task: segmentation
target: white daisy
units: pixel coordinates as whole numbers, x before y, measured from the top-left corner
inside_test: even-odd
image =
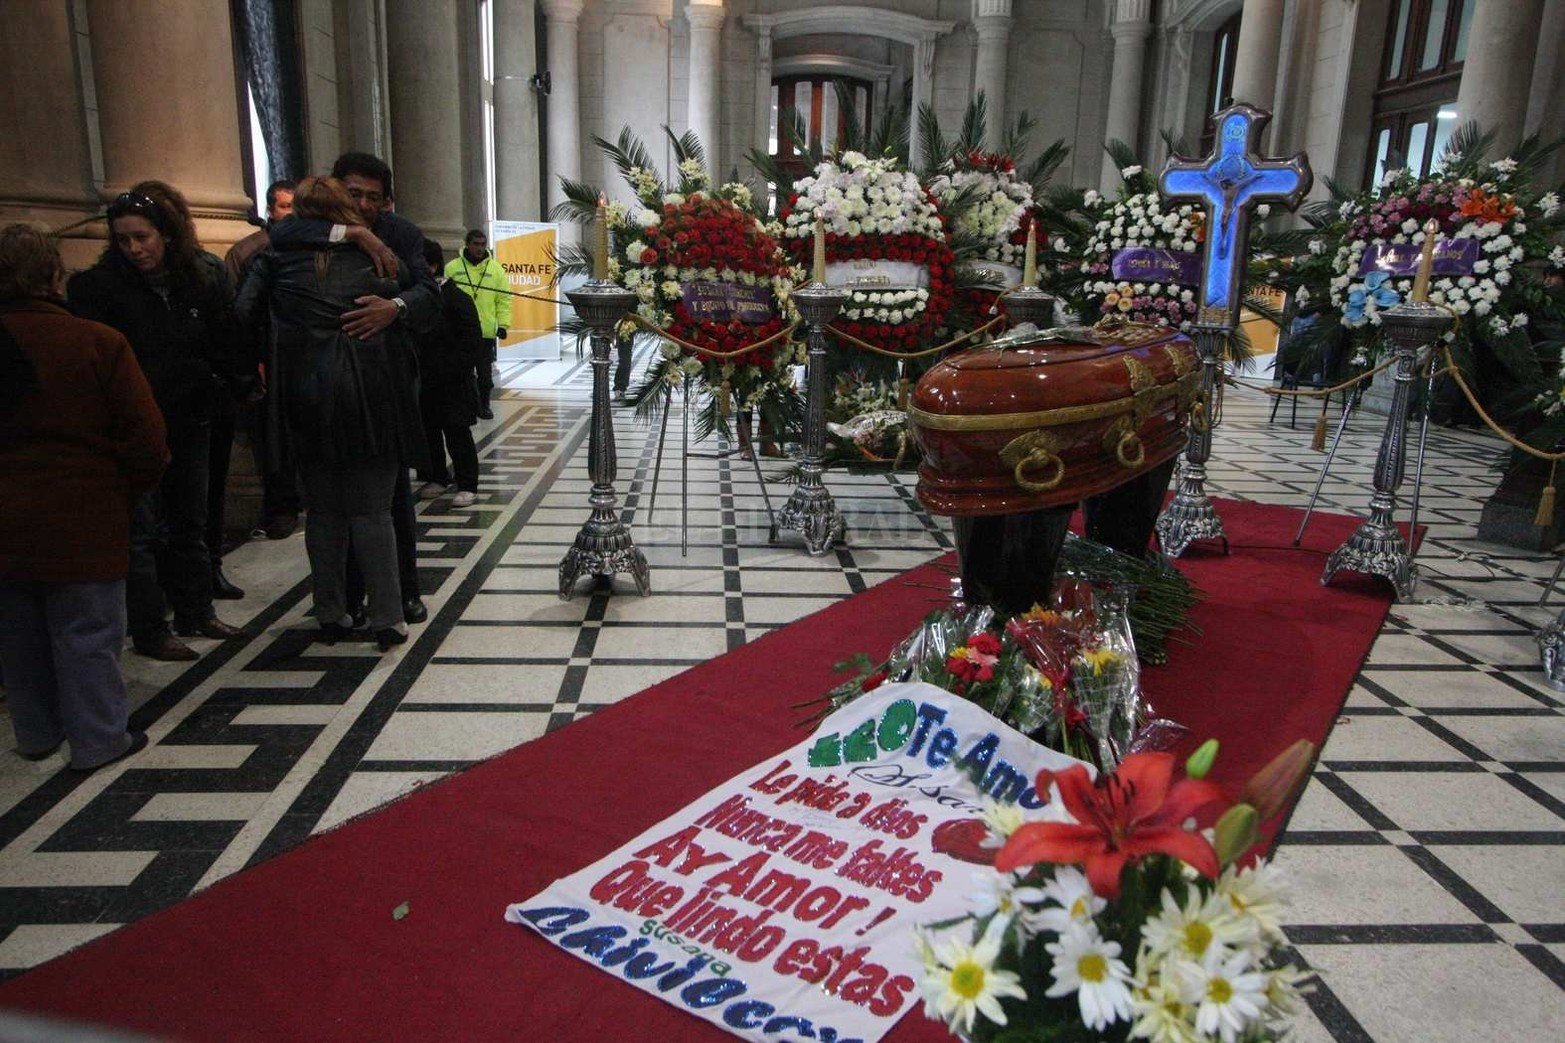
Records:
[[[1211,947],[1200,964],[1180,963],[1178,968],[1185,990],[1185,1001],[1196,1006],[1195,1029],[1205,1037],[1220,1036],[1224,1043],[1234,1043],[1247,1028],[1258,1020],[1266,1003],[1267,975],[1253,968],[1249,954],[1242,952],[1227,953],[1220,947]]]
[[[953,938],[934,947],[926,961],[923,988],[926,999],[926,1013],[932,1002],[936,1016],[963,1033],[969,1033],[978,1014],[998,1025],[1006,1025],[1007,1018],[999,1002],[1000,997],[1026,998],[1017,973],[994,968],[1003,932],[992,928],[975,945],[969,945]]]
[[[1193,1022],[1195,1008],[1184,1001],[1184,993],[1177,982],[1159,980],[1135,991],[1132,996],[1133,1024],[1130,1031],[1130,1039],[1146,1040],[1150,1043],[1197,1043]]]
[[[1042,909],[1025,914],[1024,921],[1029,929],[1036,932],[1046,930],[1063,934],[1073,925],[1091,925],[1093,917],[1107,906],[1107,902],[1093,892],[1086,876],[1079,868],[1066,866],[1056,869],[1054,876],[1042,889],[1043,898],[1051,904]]]
[[[1096,1032],[1116,1021],[1131,1019],[1130,971],[1119,958],[1120,950],[1118,943],[1102,939],[1091,926],[1074,925],[1044,949],[1054,958],[1051,970],[1052,983],[1045,995],[1051,998],[1059,998],[1076,992],[1084,1026]]]
[[[1025,914],[1027,905],[1041,903],[1045,898],[1043,890],[1033,887],[1016,888],[1017,878],[1013,873],[1001,873],[991,868],[978,868],[971,875],[976,887],[967,897],[973,912],[979,918],[996,916],[995,923],[1005,927],[1019,914]]]
[[[1167,889],[1162,892],[1162,909],[1147,921],[1143,930],[1143,942],[1155,955],[1173,955],[1197,963],[1215,948],[1247,946],[1255,942],[1258,932],[1257,924],[1234,915],[1227,899],[1216,893],[1204,895],[1196,888],[1190,888],[1185,904],[1182,908]]]
[[[1253,867],[1241,870],[1231,867],[1223,873],[1217,884],[1216,893],[1226,900],[1236,916],[1252,918],[1263,934],[1275,938],[1281,938],[1279,919],[1287,904],[1285,874],[1262,858]]]

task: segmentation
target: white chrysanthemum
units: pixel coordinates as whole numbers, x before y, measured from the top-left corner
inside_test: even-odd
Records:
[[[921,954],[925,960],[922,984],[926,1013],[965,1033],[970,1032],[978,1014],[995,1024],[1004,1025],[1007,1020],[999,1001],[1003,997],[1026,999],[1026,994],[1016,973],[994,968],[1003,934],[991,929],[975,944],[968,945],[955,938],[933,945],[922,939]]]
[[[1147,921],[1143,929],[1143,942],[1154,955],[1177,955],[1184,959],[1198,962],[1215,949],[1222,947],[1244,947],[1254,944],[1260,930],[1253,920],[1236,916],[1227,898],[1216,893],[1205,895],[1192,887],[1183,907],[1179,905],[1168,890],[1163,891],[1161,909]]]
[[[1185,1000],[1196,1007],[1195,1025],[1197,1032],[1207,1037],[1219,1036],[1224,1043],[1233,1043],[1259,1019],[1266,1002],[1267,975],[1253,966],[1251,956],[1245,952],[1229,952],[1213,946],[1200,964],[1180,962],[1177,972],[1185,991]]]
[[[1231,867],[1223,873],[1217,884],[1216,892],[1229,906],[1236,915],[1252,919],[1264,935],[1274,938],[1281,938],[1280,918],[1288,903],[1285,873],[1261,858],[1252,867],[1241,870]]]
[[[1053,980],[1045,995],[1053,999],[1076,993],[1084,1026],[1096,1032],[1116,1021],[1129,1020],[1131,1015],[1130,972],[1122,960],[1118,943],[1101,939],[1095,928],[1076,925],[1060,936],[1058,940],[1045,946],[1045,951],[1054,958],[1050,973]]]

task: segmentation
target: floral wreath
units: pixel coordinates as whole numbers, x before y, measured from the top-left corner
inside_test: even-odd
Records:
[[[799,180],[781,212],[785,247],[800,266],[810,258],[817,216],[825,220],[827,260],[842,261],[862,259],[908,262],[924,266],[930,279],[928,288],[852,289],[835,326],[850,335],[891,351],[912,351],[922,346],[942,325],[954,301],[954,262],[945,219],[930,193],[892,158],[871,159],[859,152],[848,151],[817,166],[813,176]]]
[[[648,392],[695,377],[711,391],[720,393],[719,412],[726,411],[730,391],[741,409],[756,408],[766,398],[785,395],[790,386],[786,367],[803,360],[801,349],[785,335],[791,314],[792,274],[785,254],[754,212],[751,190],[739,182],[713,187],[700,159],[686,158],[679,163],[677,191],[669,189],[651,168],[635,165],[626,168],[626,179],[636,195],[638,205],[609,204],[606,212],[613,242],[609,277],[637,295],[636,315],[679,339],[665,339],[643,389]],[[697,292],[765,308],[765,319],[750,322],[739,317],[739,308],[718,305],[716,318],[704,316],[690,306],[690,296]],[[776,337],[771,344],[732,358],[713,357]]]
[[[982,259],[1019,268],[1022,264],[1027,234],[1034,220],[1032,185],[1016,176],[1015,162],[1009,155],[976,150],[951,157],[942,164],[939,173],[929,181],[928,188],[942,208],[951,213],[953,234],[975,236],[983,242],[979,255]],[[951,206],[964,200],[968,205],[953,211]]]
[[[1138,164],[1121,169],[1122,183],[1117,199],[1110,200],[1091,190],[1084,193],[1082,212],[1092,226],[1082,250],[1080,299],[1084,309],[1100,316],[1114,315],[1137,322],[1152,323],[1186,329],[1193,322],[1198,307],[1196,299],[1198,286],[1167,278],[1138,280],[1113,277],[1114,257],[1122,250],[1167,250],[1172,263],[1181,263],[1199,273],[1201,244],[1205,241],[1204,211],[1188,204],[1165,208],[1152,177]]]

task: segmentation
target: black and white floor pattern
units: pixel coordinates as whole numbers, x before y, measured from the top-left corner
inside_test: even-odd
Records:
[[[748,463],[698,454],[681,469],[678,412],[671,420],[655,506],[650,501],[659,432],[618,411],[619,491],[653,569],[654,597],[639,598],[621,577],[614,593],[585,592],[569,603],[556,598],[556,566],[585,515],[588,368],[569,351],[564,362],[512,365],[496,421],[482,425],[480,502],[462,511],[442,499],[420,504],[421,575],[431,618],[394,654],[312,643],[302,536],[247,544],[228,556],[228,572],[251,596],[221,608],[250,638],[202,645],[203,660],[185,667],[125,658],[151,748],[124,764],[79,781],[58,760],[36,764],[0,752],[0,976],[14,975],[452,771],[515,746],[948,550],[948,529],[917,508],[911,475],[828,475],[849,524],[849,546],[813,559],[791,541],[768,545],[764,495]],[[1299,1028],[1303,1043],[1558,1039],[1565,1017],[1565,699],[1542,682],[1531,630],[1560,610],[1537,605],[1556,560],[1474,542],[1480,500],[1496,482],[1497,443],[1464,434],[1433,434],[1422,508],[1430,529],[1414,603],[1394,605],[1293,819],[1278,858],[1298,884],[1288,935],[1300,957],[1325,978]],[[1308,449],[1309,425],[1269,424],[1259,395],[1231,394],[1211,473],[1215,492],[1264,502],[1303,505],[1323,458]],[[1365,414],[1353,422],[1322,498],[1325,509],[1361,512],[1381,420]]]

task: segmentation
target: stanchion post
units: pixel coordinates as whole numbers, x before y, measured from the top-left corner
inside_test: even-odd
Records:
[[[1327,585],[1338,571],[1345,569],[1384,577],[1390,581],[1400,601],[1412,598],[1415,581],[1410,548],[1394,520],[1398,490],[1405,476],[1408,420],[1419,355],[1424,347],[1433,343],[1449,329],[1454,319],[1446,310],[1415,299],[1382,312],[1382,326],[1395,354],[1393,395],[1375,465],[1369,515],[1352,534],[1328,559],[1320,582]]]
[[[559,597],[567,601],[574,595],[577,582],[583,576],[612,576],[618,573],[629,573],[643,597],[652,593],[648,564],[619,515],[615,485],[617,458],[610,400],[610,356],[616,328],[636,301],[634,294],[601,277],[565,293],[590,331],[593,378],[592,416],[589,437],[589,470],[592,483],[589,501],[593,511],[559,565]]]
[[[801,533],[806,548],[811,555],[823,555],[845,538],[845,522],[822,478],[824,468],[825,416],[827,389],[825,328],[837,314],[848,295],[844,291],[830,287],[818,280],[794,291],[792,298],[808,328],[808,349],[806,369],[806,409],[803,456],[799,469],[799,480],[787,502],[778,513],[776,523],[779,530],[793,530]]]

